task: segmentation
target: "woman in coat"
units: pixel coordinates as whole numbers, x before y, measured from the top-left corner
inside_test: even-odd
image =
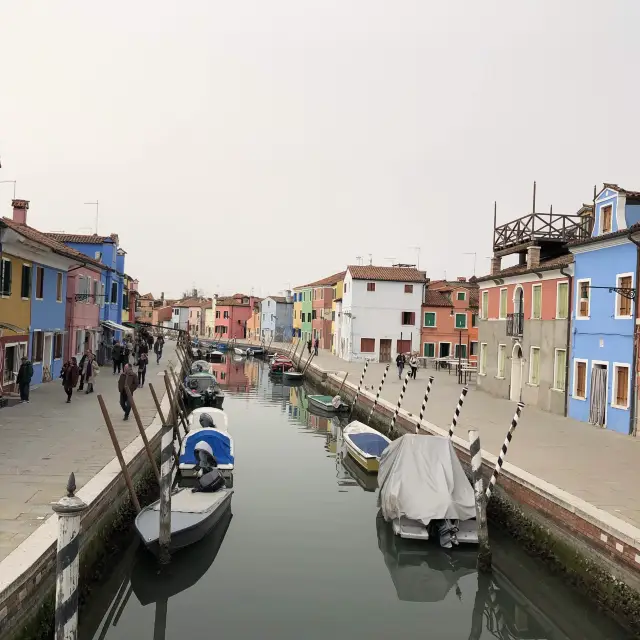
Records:
[[[73,391],[76,386],[77,385],[80,373],[76,358],[72,356],[71,361],[67,361],[64,365],[62,369],[61,375],[63,387],[67,396],[66,402],[70,403]]]

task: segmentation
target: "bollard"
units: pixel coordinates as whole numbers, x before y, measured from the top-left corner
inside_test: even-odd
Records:
[[[389,431],[390,435],[394,432],[396,422],[407,386],[409,378],[411,374],[411,369],[409,368],[404,380],[400,395],[397,402],[396,408],[393,415]]]
[[[357,403],[361,387],[366,374],[367,369],[369,365],[369,361],[367,360],[360,378],[359,383],[355,395],[351,408],[348,419],[350,420],[353,412]]]
[[[171,527],[171,502],[172,464],[173,456],[175,452],[173,436],[172,435],[173,429],[172,425],[168,424],[163,426],[161,444],[161,482],[160,480],[159,545],[160,549],[159,558],[161,563],[168,563],[170,559]]]
[[[345,383],[348,376],[348,372],[346,372],[344,377],[340,386],[336,394],[337,395],[339,396],[343,388]]]
[[[459,417],[464,400],[468,392],[468,386],[465,386],[462,390],[460,397],[456,406],[450,427],[448,435],[449,439],[451,439],[453,435],[454,430],[457,425],[457,421]]]
[[[504,442],[501,449],[497,462],[489,482],[486,492],[487,502],[491,496],[493,488],[501,471],[510,441],[511,441],[513,433],[518,423],[524,403],[519,402]]]
[[[80,533],[82,514],[88,507],[79,497],[75,496],[76,485],[75,476],[71,472],[67,486],[67,495],[52,505],[53,510],[58,516],[58,530],[56,576],[55,640],[76,640],[78,636],[79,557]]]
[[[149,460],[155,475],[158,483],[160,482],[160,475],[155,458],[151,450],[150,444],[148,439],[139,413],[131,391],[128,387],[125,387],[126,393],[141,437]]]
[[[479,544],[477,567],[479,571],[487,572],[491,570],[491,553],[489,545],[487,520],[486,515],[486,502],[483,484],[482,471],[482,455],[480,443],[479,432],[475,429],[468,430],[470,446],[471,470],[474,492],[478,540]]]
[[[372,417],[381,393],[382,388],[386,379],[390,365],[391,364],[387,364],[384,371],[374,402],[371,409],[367,421],[368,425]]]
[[[166,422],[165,418],[162,411],[161,406],[154,388],[153,387],[152,383],[149,383],[149,387],[159,416],[163,427],[165,426]],[[176,438],[180,447],[182,446],[182,440],[180,432],[178,427],[174,424],[174,435]]]
[[[430,376],[428,382],[428,383],[423,400],[419,417],[418,421],[417,421],[415,433],[419,433],[422,423],[428,400],[431,389],[432,384],[434,380],[434,376]]]

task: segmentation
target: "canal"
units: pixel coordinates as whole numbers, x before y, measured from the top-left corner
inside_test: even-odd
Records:
[[[538,639],[622,639],[631,637],[516,547],[506,535],[491,529],[495,573],[489,578],[476,575],[474,551],[462,548],[447,553],[435,545],[401,541],[377,515],[375,478],[362,473],[343,456],[340,423],[309,413],[305,387],[291,387],[272,382],[262,361],[236,362],[232,358],[217,367],[217,377],[226,390],[225,406],[236,449],[235,491],[230,511],[208,539],[175,555],[172,564],[159,575],[156,565],[134,539],[101,585],[93,590],[89,605],[81,612],[81,640],[231,638],[325,639],[329,638]]]

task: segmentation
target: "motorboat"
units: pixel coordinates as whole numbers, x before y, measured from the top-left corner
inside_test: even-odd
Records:
[[[405,539],[427,540],[431,537],[438,539],[442,547],[451,548],[461,543],[477,543],[475,502],[473,490],[449,438],[414,434],[406,434],[389,444],[380,457],[378,479],[379,488],[378,504],[386,521],[391,522],[394,533]]]
[[[204,406],[208,406],[217,408],[221,408],[224,400],[224,394],[220,388],[214,376],[209,372],[198,372],[187,375],[184,382],[184,391],[183,393],[185,405],[187,409],[193,409]]]
[[[214,421],[216,428],[224,431],[228,431],[228,416],[222,409],[209,407],[201,407],[193,410],[187,417],[187,424],[189,432],[203,428],[200,422],[200,416],[204,414],[210,415]]]
[[[284,374],[284,372],[294,368],[294,363],[288,358],[284,357],[280,357],[275,359],[270,366],[270,372],[273,374]]]
[[[235,355],[242,356],[247,356],[248,353],[247,350],[238,347],[234,347],[233,350],[235,354]]]
[[[312,394],[307,396],[310,405],[329,413],[341,413],[349,410],[349,405],[344,402],[339,395],[335,396]]]
[[[215,349],[210,350],[205,353],[205,358],[208,362],[217,363],[222,362],[224,357],[224,353]]]
[[[283,372],[283,376],[285,380],[291,381],[298,380],[303,380],[305,375],[301,372],[292,368],[288,370]]]
[[[210,363],[205,360],[201,359],[199,360],[195,360],[191,365],[191,373],[199,373],[203,372],[210,373],[211,369]]]
[[[250,356],[262,356],[264,353],[264,349],[261,347],[251,347],[247,349],[247,355]]]
[[[366,471],[372,473],[378,472],[380,460],[383,453],[392,441],[389,438],[365,424],[356,420],[351,422],[343,429],[343,434],[347,449],[347,453]]]

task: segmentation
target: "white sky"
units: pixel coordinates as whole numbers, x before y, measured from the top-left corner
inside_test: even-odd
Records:
[[[267,294],[324,277],[371,253],[375,264],[415,260],[415,245],[422,247],[420,265],[432,277],[471,275],[475,250],[478,276],[489,269],[493,200],[497,199],[499,223],[530,212],[532,180],[538,180],[538,208],[571,213],[592,196],[593,184],[609,181],[640,190],[637,65],[640,59],[639,0],[432,1],[428,0],[181,0],[130,1],[0,0],[0,180],[17,180],[17,196],[31,201],[29,224],[43,230],[92,233],[95,209],[82,203],[100,199],[100,233],[118,232],[127,256],[127,272],[140,280],[140,289],[174,296],[191,285],[212,292]],[[13,185],[0,183],[0,213],[9,216]]]

